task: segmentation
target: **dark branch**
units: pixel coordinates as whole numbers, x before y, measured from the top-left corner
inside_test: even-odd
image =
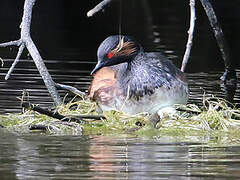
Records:
[[[102,115],[71,115],[71,117],[76,118],[88,119],[99,120],[106,119],[106,117]]]
[[[70,116],[66,116],[62,115],[55,111],[50,111],[46,109],[44,109],[38,106],[36,106],[32,104],[27,102],[23,102],[22,105],[23,108],[29,109],[37,112],[41,114],[46,115],[53,118],[60,120],[64,122],[73,122],[82,123],[83,119],[89,119],[100,120],[105,118],[104,116],[92,115],[80,115]]]
[[[236,79],[236,74],[234,65],[231,60],[230,55],[229,48],[224,36],[222,29],[219,23],[218,22],[216,15],[212,6],[209,0],[201,0],[202,5],[204,8],[210,22],[212,28],[219,47],[225,64],[225,72],[221,79],[224,81],[228,80],[229,79]]]
[[[50,126],[42,125],[38,124],[36,125],[31,125],[29,126],[29,130],[36,130],[45,131],[49,128],[52,129],[52,127]]]
[[[32,110],[44,115],[46,115],[53,118],[63,121],[69,121],[81,123],[81,119],[72,118],[68,117],[62,115],[57,112],[53,111],[50,111],[46,109],[44,109],[38,106],[36,106],[32,104],[27,102],[23,102],[22,104],[22,108],[23,106],[24,108]]]

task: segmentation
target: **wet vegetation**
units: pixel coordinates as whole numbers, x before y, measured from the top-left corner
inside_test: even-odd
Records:
[[[22,113],[16,114],[1,115],[0,120],[0,124],[6,129],[13,132],[23,134],[40,133],[44,133],[52,135],[99,135],[122,136],[136,136],[146,138],[155,138],[167,136],[179,141],[186,142],[199,142],[211,144],[237,144],[240,138],[240,110],[227,102],[223,99],[212,97],[205,97],[204,95],[202,105],[198,106],[194,104],[182,105],[175,105],[176,113],[161,113],[157,116],[150,115],[145,113],[130,116],[121,112],[111,111],[107,112],[103,112],[103,116],[100,120],[92,119],[82,119],[78,122],[61,121],[45,115],[43,115],[31,110],[26,110]],[[87,100],[73,101],[66,104],[59,106],[56,111],[61,114],[67,117],[73,117],[77,118],[83,115],[98,115],[98,109],[96,104]]]

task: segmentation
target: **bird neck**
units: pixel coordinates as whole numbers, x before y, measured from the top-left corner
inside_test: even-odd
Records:
[[[143,75],[138,73],[140,72],[139,69],[141,68],[145,68],[146,66],[146,62],[144,61],[145,53],[142,51],[138,53],[131,61],[117,65],[117,73],[116,73],[118,78],[117,78],[124,95],[128,95],[131,97],[133,93],[134,95],[135,87],[137,86],[133,80],[135,76],[139,76]]]
[[[135,69],[144,64],[145,63],[144,58],[145,58],[145,54],[144,51],[139,51],[137,55],[130,61],[128,62],[128,66],[127,71],[133,72],[134,74]]]

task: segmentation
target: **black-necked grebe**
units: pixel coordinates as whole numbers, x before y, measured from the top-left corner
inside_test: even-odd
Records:
[[[164,56],[158,52],[144,52],[142,46],[129,37],[116,35],[117,36],[111,36],[104,40],[99,47],[97,52],[98,62],[92,73],[94,78],[89,88],[88,94],[91,99],[97,102],[100,107],[103,111],[114,110],[122,111],[126,113],[133,114],[144,112],[154,113],[163,108],[177,104],[186,104],[188,99],[188,86],[184,74]]]

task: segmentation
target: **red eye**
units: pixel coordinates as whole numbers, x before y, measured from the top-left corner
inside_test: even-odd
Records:
[[[109,52],[107,55],[110,60],[114,55],[114,53],[113,52]]]

